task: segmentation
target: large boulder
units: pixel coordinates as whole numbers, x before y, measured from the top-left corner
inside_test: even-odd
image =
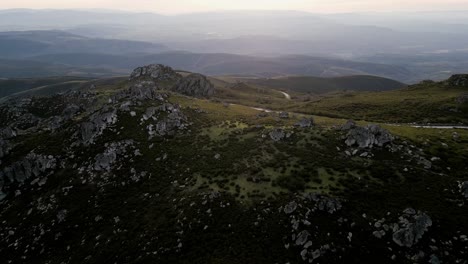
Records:
[[[154,81],[178,81],[182,76],[175,71],[170,67],[164,65],[158,64],[153,64],[145,66],[136,68],[130,76],[130,80],[148,79]]]
[[[215,91],[214,86],[211,82],[206,76],[199,74],[191,74],[182,79],[174,86],[172,90],[179,93],[190,96],[199,97],[209,97],[213,95]]]
[[[349,130],[348,135],[347,133],[345,144],[350,147],[353,146],[357,146],[360,148],[371,148],[375,146],[382,147],[392,142],[394,138],[388,131],[384,129],[377,125],[369,125],[365,127],[355,127]]]
[[[426,214],[421,212],[416,212],[416,210],[410,208],[405,210],[403,215],[399,217],[400,221],[400,225],[394,229],[393,237],[393,241],[400,246],[411,247],[416,244],[423,237],[424,233],[428,231],[428,227],[432,226],[432,221],[430,217]]]
[[[287,135],[286,134],[283,129],[278,128],[274,128],[269,134],[270,138],[275,141],[280,141],[286,138]]]

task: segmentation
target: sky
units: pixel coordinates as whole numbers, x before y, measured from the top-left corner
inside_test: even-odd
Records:
[[[18,0],[12,1],[0,0],[0,9],[19,8],[50,9],[67,9],[71,8],[90,9],[98,8],[109,9],[115,9],[133,11],[143,11],[170,14],[210,11],[229,10],[298,10],[311,12],[328,13],[356,12],[379,11],[432,11],[468,9],[468,0]]]

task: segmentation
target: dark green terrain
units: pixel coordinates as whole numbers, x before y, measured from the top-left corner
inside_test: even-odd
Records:
[[[426,119],[464,122],[466,117],[466,90],[462,75],[441,83],[425,83],[393,91],[338,93],[309,98],[302,90],[293,91],[289,100],[277,88],[175,71],[161,64],[135,69],[130,78],[105,79],[83,83],[79,88],[53,95],[29,97],[27,93],[4,102],[0,107],[0,251],[4,263],[434,263],[465,263],[468,250],[468,130],[456,129],[415,128],[402,122],[425,123]],[[391,114],[397,104],[402,110],[399,116]],[[259,107],[278,110],[278,112],[253,109]],[[455,107],[456,111],[446,110],[442,107]],[[359,120],[356,124],[347,118]]]

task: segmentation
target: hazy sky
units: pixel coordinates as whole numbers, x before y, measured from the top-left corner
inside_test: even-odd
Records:
[[[140,11],[148,11],[162,13],[180,13],[206,11],[215,10],[252,9],[275,10],[299,10],[313,12],[339,12],[362,11],[416,11],[439,10],[456,10],[463,9],[468,10],[468,0],[10,0],[0,0],[0,9],[13,8],[94,8],[117,9]]]

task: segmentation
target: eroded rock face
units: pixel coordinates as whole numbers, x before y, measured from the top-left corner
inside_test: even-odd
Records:
[[[468,87],[468,74],[459,74],[457,75],[452,75],[447,81],[450,86],[457,87]]]
[[[358,146],[359,148],[363,148],[382,147],[392,142],[394,137],[386,130],[377,125],[369,125],[365,127],[356,127],[349,130],[347,137],[345,142],[347,146],[351,147],[352,146]]]
[[[206,76],[199,74],[191,74],[182,79],[176,84],[172,90],[179,93],[190,96],[199,97],[210,97],[215,93],[214,86],[211,82]]]
[[[143,78],[151,79],[154,81],[176,81],[180,79],[181,75],[176,72],[170,67],[159,64],[153,64],[149,65],[137,68],[133,71],[130,77],[130,80],[135,80]]]
[[[393,241],[400,246],[408,247],[412,247],[413,245],[417,244],[419,240],[423,237],[424,233],[427,232],[429,227],[432,226],[432,221],[430,217],[424,213],[418,212],[411,208],[409,208],[404,211],[404,214],[400,218],[400,225],[394,229],[393,237]]]

